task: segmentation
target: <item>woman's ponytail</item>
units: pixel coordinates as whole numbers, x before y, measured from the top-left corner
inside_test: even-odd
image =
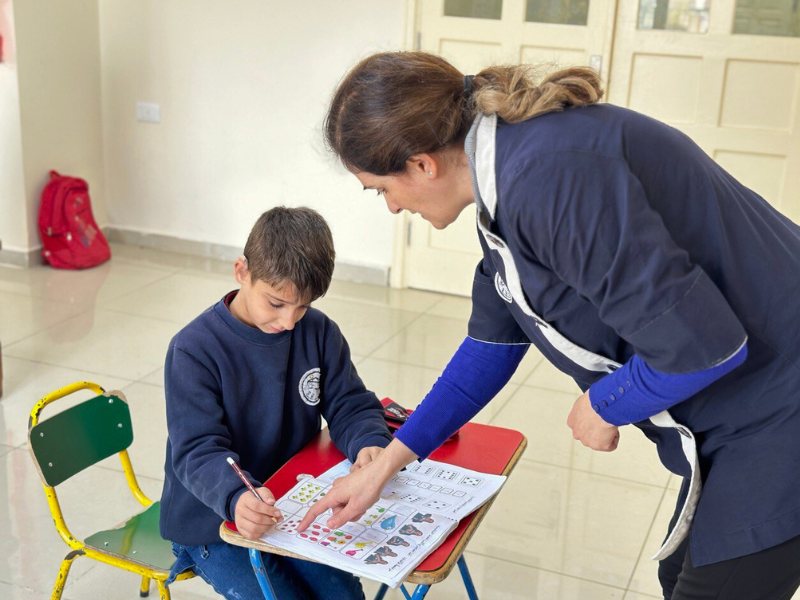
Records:
[[[370,56],[359,63],[340,83],[332,98],[324,128],[327,146],[336,153],[350,171],[385,175],[402,172],[408,159],[415,154],[437,152],[443,148],[463,143],[470,126],[479,112],[489,114],[496,113],[504,120],[512,123],[573,106],[585,106],[598,102],[603,94],[599,78],[593,70],[580,67],[567,68],[550,74],[537,84],[533,68],[526,65],[488,67],[471,78],[466,77],[442,57],[422,52],[387,52]]]
[[[537,85],[534,67],[527,65],[515,65],[511,66],[493,66],[479,72],[473,79],[473,100],[476,111],[488,114],[495,113],[504,120],[510,123],[520,122],[546,113],[558,111],[574,106],[585,106],[597,103],[603,95],[600,79],[595,71],[586,67],[571,67],[556,71],[548,75]]]

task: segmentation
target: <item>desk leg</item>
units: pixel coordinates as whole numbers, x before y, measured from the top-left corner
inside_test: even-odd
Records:
[[[254,570],[259,585],[266,600],[277,600],[273,589],[266,573],[260,551],[252,548],[249,551],[251,564]]]
[[[463,554],[458,561],[458,565],[462,576],[469,600],[478,600],[477,592],[476,591]]]
[[[407,600],[423,600],[431,587],[427,585],[417,585],[414,590],[413,594],[409,594],[404,585],[401,585],[400,588],[403,594]]]
[[[380,588],[379,589],[374,598],[374,600],[384,600],[384,598],[388,590],[388,586],[385,584],[381,584]]]

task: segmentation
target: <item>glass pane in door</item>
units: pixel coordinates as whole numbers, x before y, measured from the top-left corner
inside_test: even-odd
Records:
[[[737,0],[735,13],[733,33],[738,34],[766,35],[773,36],[800,37],[800,9],[798,0]]]
[[[527,0],[525,21],[543,23],[577,25],[585,26],[587,22],[589,4],[589,0]]]
[[[445,0],[444,7],[444,16],[467,17],[485,19],[500,19],[502,10],[502,0]]]
[[[702,34],[707,33],[710,7],[710,0],[640,0],[638,20],[638,28],[646,30],[674,30]]]

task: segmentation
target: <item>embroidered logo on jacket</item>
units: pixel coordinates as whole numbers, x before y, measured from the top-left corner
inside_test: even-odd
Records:
[[[320,368],[313,368],[308,371],[301,377],[298,388],[301,397],[304,403],[313,406],[317,405],[320,401]]]
[[[512,303],[512,297],[511,293],[509,289],[501,277],[499,272],[497,272],[494,279],[495,287],[497,292],[500,296],[504,300],[508,303]]]

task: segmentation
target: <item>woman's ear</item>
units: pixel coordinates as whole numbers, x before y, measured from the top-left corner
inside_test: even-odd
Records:
[[[439,172],[439,164],[436,156],[428,153],[420,153],[412,156],[407,160],[406,165],[407,173],[426,178],[435,178]]]

